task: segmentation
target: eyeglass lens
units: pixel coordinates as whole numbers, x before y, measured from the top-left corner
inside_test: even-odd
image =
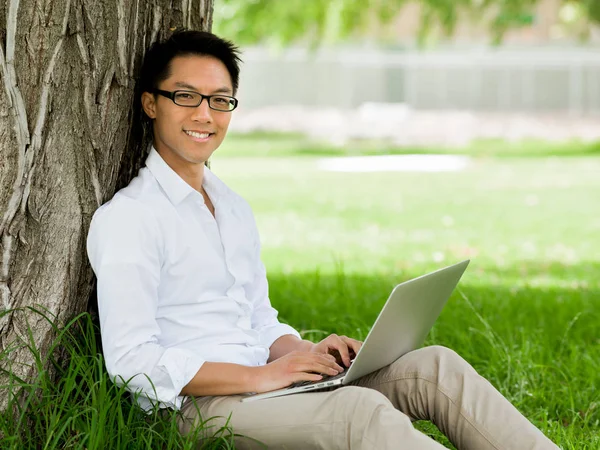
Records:
[[[192,92],[185,92],[181,91],[175,93],[174,100],[176,104],[183,106],[197,106],[200,104],[202,97],[200,94]],[[233,98],[226,96],[213,95],[208,98],[209,104],[210,107],[217,110],[228,111],[232,110],[235,106],[235,101]]]

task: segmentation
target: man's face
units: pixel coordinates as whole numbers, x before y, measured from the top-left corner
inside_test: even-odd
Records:
[[[197,165],[202,165],[220,145],[226,134],[231,118],[231,112],[223,112],[210,109],[205,98],[198,107],[185,107],[176,105],[171,99],[146,92],[142,96],[142,104],[145,112],[153,120],[154,142],[155,147],[168,164],[177,171]],[[220,94],[233,96],[231,77],[224,64],[214,57],[193,55],[177,57],[172,60],[170,66],[170,76],[159,84],[158,89],[167,91],[184,90],[194,91],[205,95]],[[206,138],[197,137],[197,133],[207,133],[211,134]]]

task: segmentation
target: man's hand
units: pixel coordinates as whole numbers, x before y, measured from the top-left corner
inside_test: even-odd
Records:
[[[339,336],[335,334],[332,334],[313,346],[310,351],[314,353],[318,353],[331,355],[335,357],[338,364],[342,364],[346,367],[349,367],[351,360],[355,357],[362,345],[362,342],[356,340],[345,336]]]
[[[318,381],[323,378],[321,374],[333,376],[343,371],[342,367],[336,363],[335,357],[325,353],[305,352],[293,351],[283,356],[268,364],[254,368],[255,377],[253,382],[254,392],[261,393],[283,388],[299,381]]]

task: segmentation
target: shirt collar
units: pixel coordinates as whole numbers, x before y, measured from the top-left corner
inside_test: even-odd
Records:
[[[229,188],[205,165],[204,170],[203,186],[210,196],[212,201],[216,204],[223,198],[228,196],[229,192]]]
[[[146,160],[146,166],[158,182],[172,203],[177,205],[193,192],[199,194],[199,193],[180,177],[164,160],[152,145],[149,154]],[[222,196],[226,194],[226,185],[220,180],[205,166],[204,171],[203,186],[210,196],[212,201],[216,203]]]

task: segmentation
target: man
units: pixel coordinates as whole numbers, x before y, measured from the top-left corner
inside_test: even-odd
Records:
[[[442,347],[429,347],[409,353],[387,367],[357,380],[354,385],[325,392],[307,393],[241,403],[239,393],[272,391],[302,380],[320,380],[321,374],[336,375],[347,365],[362,343],[344,336],[332,335],[316,344],[301,339],[296,330],[277,321],[277,313],[270,305],[265,268],[261,262],[259,238],[250,206],[204,166],[225,137],[235,107],[240,65],[237,47],[209,33],[189,31],[174,34],[170,39],[153,45],[145,57],[141,78],[143,110],[152,124],[154,141],[146,162],[136,178],[95,213],[88,236],[88,254],[98,280],[98,300],[103,346],[108,373],[117,379],[128,380],[128,389],[139,394],[138,403],[147,410],[156,401],[160,407],[182,409],[181,430],[185,434],[203,417],[231,417],[230,424],[239,436],[236,440],[237,448],[254,448],[258,440],[270,448],[379,449],[439,449],[444,447],[412,427],[411,420],[432,420],[459,449],[553,449],[557,448],[466,362],[452,351]]]

